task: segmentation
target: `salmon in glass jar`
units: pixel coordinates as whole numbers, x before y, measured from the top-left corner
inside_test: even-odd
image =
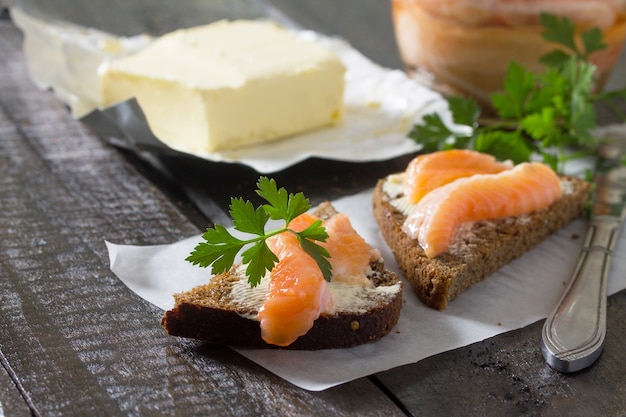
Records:
[[[482,105],[489,105],[491,93],[502,90],[504,79],[509,63],[514,60],[534,72],[540,72],[545,69],[539,61],[540,57],[555,49],[556,45],[543,40],[541,34],[544,30],[540,23],[540,13],[548,13],[568,18],[576,25],[578,32],[597,27],[603,32],[608,48],[591,55],[590,59],[597,67],[598,76],[596,89],[601,89],[620,55],[626,34],[626,0],[392,0],[392,9],[396,38],[400,54],[408,73],[446,94],[475,97]]]

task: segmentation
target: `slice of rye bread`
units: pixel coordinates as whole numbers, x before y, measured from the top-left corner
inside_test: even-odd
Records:
[[[466,289],[476,283],[483,280],[506,264],[523,254],[541,242],[547,237],[581,215],[586,204],[589,194],[589,183],[574,177],[560,177],[564,192],[562,197],[547,208],[525,215],[494,220],[473,222],[461,225],[455,234],[448,251],[434,258],[427,257],[418,242],[409,238],[401,229],[406,216],[390,202],[392,198],[382,189],[386,179],[379,180],[373,194],[373,211],[382,235],[392,251],[400,267],[419,299],[429,307],[442,310],[446,308],[449,302],[458,296]]]
[[[266,297],[268,278],[264,278],[257,287],[251,288],[244,273],[245,268],[238,264],[228,272],[215,276],[206,284],[176,295],[174,308],[165,312],[160,323],[170,335],[196,339],[212,343],[247,348],[279,348],[265,342],[261,336],[260,322],[255,318]],[[383,258],[371,263],[372,270],[368,277],[373,285],[369,287],[361,285],[330,282],[329,288],[336,304],[336,313],[332,315],[321,315],[310,330],[284,349],[313,350],[351,347],[376,340],[386,335],[397,323],[402,305],[402,283],[396,273],[384,269]],[[319,217],[328,218],[337,212],[329,203],[322,203],[315,212]]]

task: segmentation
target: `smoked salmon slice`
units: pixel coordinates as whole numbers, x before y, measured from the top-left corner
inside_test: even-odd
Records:
[[[268,246],[275,253],[279,260],[270,273],[270,280],[268,288],[268,295],[258,314],[263,339],[268,343],[280,346],[287,346],[295,341],[298,337],[307,333],[322,312],[334,313],[334,304],[327,285],[322,273],[314,259],[301,248],[295,235],[290,232],[284,232],[267,240]],[[316,217],[305,213],[294,219],[290,224],[290,228],[296,231],[302,231],[316,220]]]
[[[499,162],[491,155],[475,151],[462,149],[453,149],[416,156],[409,164],[405,172],[404,192],[411,204],[416,204],[427,194],[433,190],[462,177],[467,177],[477,174],[495,174],[514,167],[511,162]]]
[[[332,281],[339,281],[356,284],[369,285],[371,284],[367,277],[367,273],[371,270],[370,263],[379,259],[381,255],[379,251],[371,247],[355,230],[346,214],[338,213],[323,223],[329,236],[327,241],[322,244],[328,251],[331,255],[330,261],[333,273]]]
[[[267,240],[267,244],[280,260],[271,271],[267,297],[258,314],[263,339],[268,343],[280,346],[288,346],[301,336],[307,333],[321,314],[335,314],[335,305],[323,275],[316,262],[300,246],[295,235],[290,232],[284,232]],[[379,259],[380,253],[369,245],[353,228],[347,215],[340,213],[323,222],[329,236],[326,242],[321,243],[331,254],[330,262],[333,270],[332,280],[366,285],[371,284],[366,275],[370,270],[370,262]],[[295,231],[301,231],[320,218],[306,213],[294,219],[290,224],[290,228]]]
[[[536,163],[523,163],[497,174],[477,174],[470,177],[461,178],[433,190],[423,197],[405,221],[402,229],[411,239],[416,239],[428,257],[435,257],[447,250],[457,227],[462,223],[521,215],[545,208],[561,197],[562,191],[560,181],[556,173],[545,164]]]

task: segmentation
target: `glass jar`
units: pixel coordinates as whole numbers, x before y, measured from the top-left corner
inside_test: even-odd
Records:
[[[514,60],[537,73],[544,70],[538,58],[557,47],[541,38],[540,12],[544,12],[568,18],[574,22],[580,31],[598,26],[603,32],[608,48],[592,55],[590,59],[598,68],[598,78],[596,88],[602,88],[620,55],[626,34],[626,0],[392,0],[392,10],[397,44],[407,72],[446,94],[472,96],[484,105],[489,105],[491,93],[502,90],[504,77],[510,61]]]

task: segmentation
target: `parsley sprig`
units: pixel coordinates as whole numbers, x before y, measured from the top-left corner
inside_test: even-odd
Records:
[[[502,160],[509,159],[516,163],[527,161],[536,154],[557,172],[563,172],[565,163],[569,160],[593,154],[598,144],[591,134],[597,123],[594,103],[599,100],[626,96],[626,90],[595,94],[594,87],[596,67],[588,60],[591,55],[606,48],[602,32],[597,27],[577,34],[576,27],[569,19],[542,13],[543,39],[556,44],[558,48],[542,57],[541,61],[547,68],[545,72],[536,74],[514,61],[509,64],[502,91],[491,95],[491,105],[497,116],[497,121],[481,124],[479,120],[482,112],[477,102],[472,99],[459,97],[449,97],[448,102],[453,121],[458,128],[449,128],[437,113],[428,114],[408,132],[410,137],[423,146],[423,151],[427,152],[455,148],[467,148],[491,154]]]
[[[213,275],[228,271],[234,265],[236,256],[243,250],[241,257],[242,264],[247,264],[246,274],[252,287],[256,286],[267,272],[272,270],[279,258],[267,247],[266,239],[284,232],[293,233],[304,251],[315,260],[327,281],[331,280],[332,272],[331,265],[329,261],[330,255],[327,250],[316,242],[326,242],[328,235],[321,220],[317,220],[304,230],[299,232],[290,229],[289,225],[292,220],[310,209],[309,201],[302,192],[295,194],[289,193],[283,188],[278,188],[274,179],[261,176],[257,183],[257,194],[268,203],[255,208],[252,203],[241,198],[231,198],[229,212],[233,220],[233,228],[238,231],[250,235],[249,239],[241,239],[233,235],[223,225],[216,225],[212,228],[208,228],[202,236],[204,240],[197,245],[186,260],[202,267],[212,266],[211,271]],[[285,226],[266,231],[266,224],[271,220],[284,220]]]

